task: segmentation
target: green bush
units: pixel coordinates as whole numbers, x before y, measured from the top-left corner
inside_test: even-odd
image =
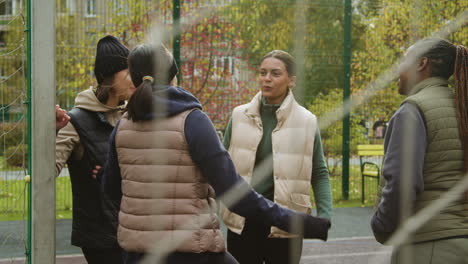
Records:
[[[25,167],[27,166],[27,162],[28,146],[25,144],[20,144],[16,146],[11,146],[6,149],[4,157],[8,165],[12,167]]]
[[[325,123],[329,126],[320,130],[324,154],[327,160],[328,167],[331,176],[341,176],[341,166],[343,150],[342,148],[343,134],[343,122],[341,116],[329,115],[338,108],[338,114],[342,114],[342,92],[340,89],[330,90],[328,94],[320,94],[315,97],[314,102],[307,106],[311,112],[317,116],[319,125]],[[362,144],[369,144],[369,139],[366,137],[365,128],[360,125],[361,116],[355,114],[350,116],[350,152],[351,156],[355,154],[357,150],[357,145]],[[334,120],[334,122],[330,122],[330,120]]]
[[[18,122],[4,122],[0,123],[0,155],[4,155],[7,149],[13,146],[17,146],[20,144],[25,144],[26,142],[27,134],[26,125],[24,121]]]

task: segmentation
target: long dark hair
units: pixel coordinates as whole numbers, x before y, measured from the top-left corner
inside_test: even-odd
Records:
[[[168,86],[172,80],[179,71],[171,53],[162,44],[152,45],[144,44],[136,47],[131,51],[128,58],[129,70],[132,81],[137,88],[135,92],[131,97],[127,105],[128,117],[130,120],[137,121],[146,120],[148,115],[154,110],[153,99],[153,90],[160,86]],[[147,76],[152,78],[143,78]]]
[[[457,110],[457,116],[459,120],[459,130],[463,144],[464,154],[464,162],[465,172],[468,171],[468,95],[468,49],[461,45],[455,45],[446,40],[438,38],[427,38],[417,42],[415,45],[420,51],[417,56],[419,58],[428,58],[432,70],[431,75],[434,77],[440,77],[448,80],[453,74],[455,83],[455,102]]]
[[[459,45],[456,47],[455,66],[454,70],[455,88],[455,97],[458,114],[459,122],[459,126],[463,144],[464,152],[464,171],[467,172],[468,170],[468,110],[467,106],[468,96],[468,49],[463,46]]]
[[[102,82],[96,86],[95,94],[97,98],[102,104],[106,104],[113,89],[114,77],[115,76],[111,76],[111,77],[104,78]]]

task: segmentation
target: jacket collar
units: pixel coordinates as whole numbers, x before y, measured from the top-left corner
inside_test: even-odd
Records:
[[[414,86],[411,90],[409,95],[413,95],[419,92],[425,88],[429,87],[438,86],[444,86],[448,87],[448,80],[438,77],[431,77],[420,82]]]
[[[288,93],[288,94],[285,98],[276,112],[276,116],[278,121],[278,125],[279,125],[288,117],[291,112],[293,107],[296,103],[293,93],[290,89]],[[262,103],[262,93],[258,92],[254,97],[247,108],[246,107],[245,114],[248,116],[255,119],[260,118],[260,107]]]

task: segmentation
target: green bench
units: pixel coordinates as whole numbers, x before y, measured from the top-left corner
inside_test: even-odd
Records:
[[[362,185],[361,202],[364,203],[365,195],[365,177],[373,178],[377,178],[377,186],[379,185],[381,170],[380,165],[374,162],[368,161],[368,159],[375,157],[382,157],[384,154],[384,149],[383,145],[357,145],[358,155],[360,159],[361,179]]]

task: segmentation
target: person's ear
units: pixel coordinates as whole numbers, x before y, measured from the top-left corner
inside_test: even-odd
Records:
[[[420,59],[418,63],[417,70],[417,71],[422,72],[428,69],[429,67],[429,59],[426,57],[424,57]]]
[[[296,83],[296,76],[291,76],[290,78],[290,82],[289,82],[288,86],[290,89],[294,87],[295,87]]]

